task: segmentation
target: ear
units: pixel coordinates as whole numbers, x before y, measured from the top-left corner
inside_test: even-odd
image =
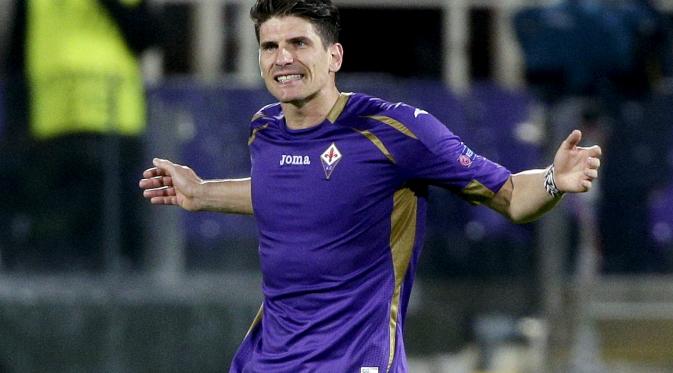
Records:
[[[329,69],[330,72],[336,72],[340,70],[343,60],[343,46],[339,43],[332,43],[328,48],[328,52],[330,53],[331,57]]]

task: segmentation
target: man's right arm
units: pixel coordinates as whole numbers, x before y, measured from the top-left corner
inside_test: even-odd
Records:
[[[167,160],[153,159],[154,167],[144,171],[143,178],[138,182],[145,198],[149,199],[152,204],[177,205],[189,211],[212,211],[228,213],[252,215],[251,188],[251,178],[238,179],[202,180],[191,168],[177,164]]]

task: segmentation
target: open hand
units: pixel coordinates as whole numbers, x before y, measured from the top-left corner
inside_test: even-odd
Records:
[[[581,131],[577,130],[573,130],[569,136],[563,141],[556,153],[554,160],[555,176],[554,180],[558,189],[563,192],[585,192],[591,189],[593,181],[598,177],[598,170],[600,167],[600,157],[602,153],[601,148],[597,145],[589,147],[582,147],[578,146],[582,137]]]
[[[204,182],[190,167],[179,165],[167,160],[155,158],[153,161],[154,167],[148,169],[143,172],[143,177],[139,182],[139,186],[143,191],[143,196],[148,199],[152,204],[169,205],[177,205],[189,211],[196,211],[200,209],[195,197],[197,188]]]

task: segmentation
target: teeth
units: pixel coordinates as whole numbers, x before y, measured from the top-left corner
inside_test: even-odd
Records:
[[[300,80],[301,79],[301,75],[297,74],[292,74],[294,75],[287,75],[279,76],[276,78],[278,82],[283,83],[290,81],[296,80]]]

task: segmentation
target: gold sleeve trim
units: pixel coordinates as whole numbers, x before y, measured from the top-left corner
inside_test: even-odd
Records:
[[[251,122],[252,122],[264,116],[261,110],[260,111],[254,114],[250,121]]]
[[[256,315],[246,333],[244,339],[248,337],[248,336],[252,331],[261,321],[263,316],[264,310],[263,304],[262,304],[259,309]]]
[[[403,124],[395,119],[387,116],[379,115],[373,115],[367,117],[386,124],[392,127],[405,135],[414,139],[418,140],[417,136],[407,127]]]
[[[395,355],[396,341],[401,289],[409,266],[413,251],[414,246],[417,221],[417,198],[411,189],[407,188],[396,191],[394,195],[393,200],[394,202],[391,220],[392,225],[391,230],[390,244],[394,270],[395,285],[390,310],[389,338],[390,342],[390,349],[387,369],[386,372],[390,371]]]
[[[384,156],[393,163],[396,163],[395,159],[379,138],[368,130],[359,130],[354,128],[354,130],[366,137],[370,141],[384,154]]]
[[[257,132],[258,132],[267,128],[269,124],[268,123],[258,127],[254,128],[248,140],[248,146],[250,146],[255,139]]]
[[[326,119],[331,123],[333,123],[337,120],[339,116],[343,111],[350,98],[351,93],[340,93],[340,94],[336,102],[328,114]]]
[[[469,201],[471,204],[478,205],[483,203],[491,199],[495,196],[495,192],[492,191],[482,184],[476,180],[472,180],[461,192],[462,197]]]

